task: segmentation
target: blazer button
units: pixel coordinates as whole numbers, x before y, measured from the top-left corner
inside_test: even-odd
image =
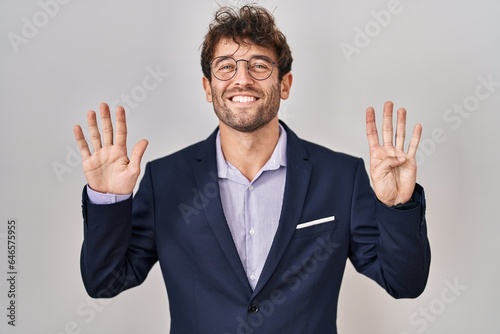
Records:
[[[259,308],[257,304],[253,304],[248,307],[248,312],[253,314],[258,312],[259,310]]]

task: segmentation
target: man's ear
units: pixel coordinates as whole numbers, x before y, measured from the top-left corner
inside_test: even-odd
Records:
[[[211,103],[213,102],[212,95],[212,91],[209,79],[204,76],[203,75],[202,82],[203,86],[206,96],[206,98],[207,102]]]
[[[291,72],[288,72],[288,73],[284,75],[281,81],[280,93],[281,99],[285,100],[288,99],[293,80],[293,77]]]

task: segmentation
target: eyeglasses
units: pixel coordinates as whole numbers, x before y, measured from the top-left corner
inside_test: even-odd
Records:
[[[276,63],[266,56],[255,56],[247,60],[243,59],[237,60],[229,56],[221,56],[213,59],[211,63],[211,69],[212,73],[218,80],[225,81],[231,80],[236,75],[238,62],[244,61],[247,62],[247,69],[249,74],[253,79],[261,81],[270,77],[273,71],[275,64]]]

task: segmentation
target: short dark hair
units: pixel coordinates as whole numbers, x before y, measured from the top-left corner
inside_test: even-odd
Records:
[[[229,39],[238,44],[254,44],[258,46],[272,49],[276,54],[279,73],[279,79],[281,80],[285,74],[291,71],[292,59],[291,51],[284,35],[277,27],[273,15],[263,7],[246,5],[239,9],[235,9],[227,6],[221,7],[215,14],[214,20],[210,23],[209,28],[202,45],[201,58],[201,64],[203,73],[211,82],[211,70],[210,66],[215,54],[215,50],[219,42],[224,39]]]

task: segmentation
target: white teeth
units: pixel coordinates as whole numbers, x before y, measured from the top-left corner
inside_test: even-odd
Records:
[[[234,96],[232,99],[233,102],[238,102],[243,103],[252,102],[256,100],[256,98],[255,97],[247,96]]]

